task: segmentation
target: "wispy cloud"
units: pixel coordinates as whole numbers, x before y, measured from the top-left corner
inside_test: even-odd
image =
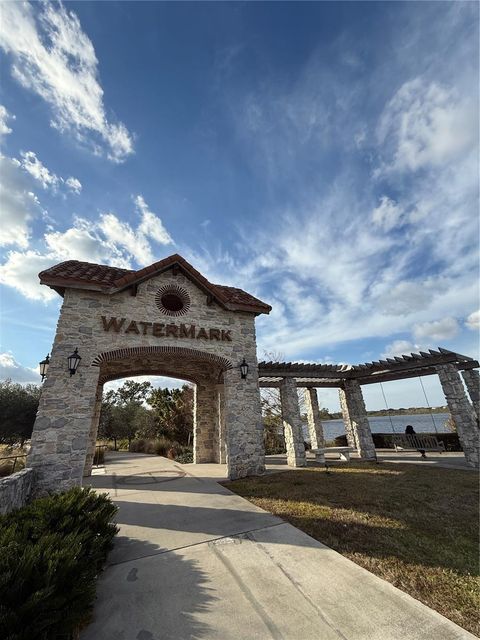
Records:
[[[38,384],[40,381],[40,375],[36,369],[26,367],[18,363],[10,352],[0,353],[0,379],[3,380],[9,379],[15,382],[22,383],[20,384],[31,383]]]
[[[83,30],[76,14],[61,3],[41,3],[34,6],[25,2],[7,2],[2,4],[2,19],[0,23],[0,45],[11,58],[13,77],[24,87],[34,92],[46,101],[52,112],[51,125],[60,131],[72,133],[76,139],[99,153],[104,150],[109,158],[116,162],[123,162],[133,151],[133,139],[124,124],[111,122],[107,116],[102,88],[98,76],[98,63],[93,45]]]
[[[139,217],[137,226],[133,227],[113,213],[102,213],[97,221],[92,221],[79,217],[74,218],[73,225],[63,231],[48,231],[43,238],[44,247],[38,250],[12,251],[8,253],[4,264],[0,266],[0,282],[16,289],[29,299],[47,301],[53,298],[52,292],[48,288],[38,286],[38,272],[60,261],[73,259],[116,266],[123,268],[132,268],[135,262],[141,266],[149,265],[157,259],[152,245],[152,241],[163,246],[174,242],[164,227],[160,218],[151,211],[142,196],[137,196],[135,200]],[[17,229],[16,245],[20,246],[21,234],[27,231],[22,226]]]

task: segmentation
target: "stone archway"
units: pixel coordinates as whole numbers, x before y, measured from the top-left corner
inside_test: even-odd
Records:
[[[122,378],[143,375],[170,377],[194,383],[194,429],[193,450],[195,463],[225,463],[227,459],[227,444],[225,428],[224,372],[235,367],[229,359],[196,349],[183,347],[152,346],[148,347],[125,347],[101,353],[93,359],[92,365],[100,369],[94,409],[89,435],[87,452],[83,476],[91,475],[101,409],[103,385],[107,382]]]
[[[180,256],[174,255],[139,271],[133,271],[69,260],[40,273],[40,281],[64,297],[51,355],[47,378],[44,383],[32,437],[32,445],[27,464],[35,469],[37,493],[62,490],[81,483],[84,471],[88,473],[101,403],[101,393],[104,382],[116,378],[142,374],[174,376],[195,382],[196,387],[195,462],[226,462],[228,477],[235,478],[261,473],[264,469],[264,454],[255,331],[255,316],[271,311],[268,305],[239,289],[212,284]],[[73,377],[68,374],[67,357],[77,348],[82,361]],[[245,359],[250,369],[246,378],[241,376],[240,365]]]

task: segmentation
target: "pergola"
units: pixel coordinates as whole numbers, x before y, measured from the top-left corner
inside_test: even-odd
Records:
[[[375,450],[361,389],[361,385],[391,381],[435,374],[439,377],[451,415],[454,419],[467,462],[473,466],[479,466],[479,411],[480,389],[478,368],[480,363],[472,358],[441,348],[426,352],[414,353],[358,365],[330,364],[308,364],[292,362],[260,362],[258,366],[260,388],[279,388],[280,392],[288,462],[293,466],[304,466],[305,462],[302,427],[298,402],[297,387],[304,388],[309,430],[313,448],[323,447],[323,430],[321,425],[316,388],[329,387],[338,388],[348,443],[357,450],[361,458],[370,459],[375,458]],[[460,372],[467,388],[470,399],[466,395]]]

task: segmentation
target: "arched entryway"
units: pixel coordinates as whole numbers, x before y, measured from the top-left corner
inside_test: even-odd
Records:
[[[102,402],[103,385],[108,382],[122,378],[143,375],[170,377],[194,383],[194,427],[193,450],[195,463],[206,463],[210,462],[225,464],[227,460],[227,447],[225,409],[224,372],[235,368],[229,359],[195,349],[179,347],[159,346],[150,347],[126,347],[101,353],[93,359],[92,366],[100,368],[95,400],[95,405],[89,435],[87,452],[83,476],[89,476],[91,472],[96,442]]]

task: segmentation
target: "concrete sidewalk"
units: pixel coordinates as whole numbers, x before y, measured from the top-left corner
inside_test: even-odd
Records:
[[[196,476],[189,475],[193,465],[181,465],[163,458],[138,454],[109,454],[106,473],[91,477],[91,484],[100,490],[108,490],[119,508],[117,519],[120,531],[107,568],[99,581],[93,622],[81,635],[81,640],[277,640],[356,640],[447,640],[475,638],[437,613],[278,518],[263,511],[215,482],[210,465],[195,465]],[[206,477],[201,477],[200,466],[204,467]]]

